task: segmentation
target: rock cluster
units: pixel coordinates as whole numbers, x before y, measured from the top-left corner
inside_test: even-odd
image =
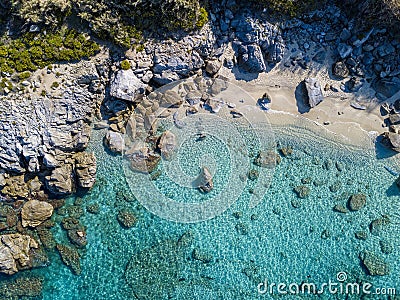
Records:
[[[37,242],[28,235],[16,234],[7,234],[3,235],[0,235],[0,273],[4,273],[9,275],[14,274],[18,272],[18,265],[23,268],[29,267],[30,263],[30,255],[29,255],[31,248],[38,248]]]
[[[233,42],[233,46],[236,52],[238,64],[244,70],[251,73],[260,73],[269,70],[268,65],[270,64],[274,65],[282,60],[285,47],[283,43],[282,33],[280,28],[264,20],[263,21],[259,20],[248,14],[237,14],[229,24],[234,31],[236,37]]]
[[[74,178],[75,164],[74,154],[82,151],[87,147],[90,137],[91,130],[90,126],[101,102],[101,95],[89,92],[90,83],[94,80],[98,80],[97,71],[92,63],[83,63],[85,67],[81,73],[71,75],[71,81],[75,79],[75,84],[70,84],[58,95],[20,97],[16,102],[15,96],[11,94],[0,101],[0,109],[2,113],[0,125],[0,173],[4,172],[9,179],[2,183],[3,187],[3,193],[13,198],[27,198],[30,188],[24,184],[18,185],[13,177],[28,174],[49,174],[42,183],[41,190],[45,189],[56,195],[64,195],[69,194],[75,190],[75,180],[79,185],[90,186],[95,175],[95,164],[85,166],[89,170],[85,175],[92,177],[92,179]],[[83,165],[78,161],[78,177],[86,172]],[[85,78],[84,72],[89,73]]]

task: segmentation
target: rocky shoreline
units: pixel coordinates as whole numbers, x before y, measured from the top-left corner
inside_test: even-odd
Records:
[[[54,225],[50,219],[54,211],[63,208],[63,198],[74,193],[88,191],[96,182],[96,157],[91,153],[85,152],[93,129],[107,129],[104,139],[105,146],[112,152],[119,154],[123,152],[124,141],[123,136],[126,132],[134,136],[151,131],[157,118],[156,112],[162,107],[172,115],[173,109],[182,106],[184,96],[187,113],[196,113],[200,102],[218,114],[220,104],[212,98],[212,89],[222,89],[209,83],[223,71],[232,73],[237,80],[251,81],[257,79],[260,73],[270,72],[273,68],[281,68],[283,72],[303,72],[305,81],[302,92],[307,100],[304,104],[309,111],[320,104],[326,96],[352,94],[356,100],[348,104],[355,109],[364,110],[367,103],[382,105],[383,114],[389,114],[388,133],[383,136],[389,147],[397,151],[400,147],[399,119],[400,85],[400,40],[387,28],[374,28],[360,31],[349,17],[335,5],[329,5],[323,10],[314,11],[297,18],[277,21],[265,11],[239,10],[235,0],[212,4],[209,13],[209,22],[199,31],[188,34],[177,33],[173,38],[160,41],[151,39],[145,43],[143,51],[129,50],[125,53],[111,52],[104,46],[101,52],[92,59],[36,71],[17,92],[8,90],[0,97],[0,185],[2,197],[0,204],[0,273],[13,274],[21,270],[47,264],[45,250],[57,248],[64,262],[75,274],[80,274],[79,251],[87,245],[85,228],[79,221],[79,205],[63,219],[62,226],[67,232],[71,245],[56,244],[49,229]],[[160,99],[152,97],[154,89],[190,76],[197,87],[184,86],[182,95],[164,94]],[[359,257],[372,275],[385,275],[389,269],[374,270],[375,255],[363,252]],[[146,160],[147,167],[156,165],[157,155],[151,151],[144,155],[133,148],[131,155]],[[365,198],[353,196],[348,205],[351,211],[360,210],[365,204]],[[174,138],[166,136],[160,146],[162,155],[169,155],[168,150]],[[133,226],[135,220],[131,215],[121,214],[118,220],[127,227]],[[297,186],[294,191],[302,198],[307,197],[307,186]],[[48,89],[45,96],[37,93],[38,86]],[[317,72],[326,68],[329,79]],[[334,210],[342,212],[347,209],[345,205]],[[199,86],[204,86],[204,93],[199,93]],[[240,111],[234,111],[233,115],[240,117]],[[122,66],[123,61],[128,62],[128,68]],[[179,118],[174,116],[174,122],[179,124]]]

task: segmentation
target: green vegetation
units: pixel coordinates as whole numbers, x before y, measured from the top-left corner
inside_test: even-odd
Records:
[[[325,0],[320,1],[314,0],[249,0],[257,5],[264,6],[268,6],[273,12],[278,13],[292,17],[294,17],[311,10],[319,8],[324,4]]]
[[[126,60],[126,59],[122,61],[120,65],[121,65],[121,69],[125,70],[129,70],[131,67],[131,65],[128,60]]]
[[[203,7],[200,8],[200,9],[198,18],[196,23],[196,27],[198,28],[202,28],[208,21],[208,14],[205,8]]]
[[[52,83],[51,88],[55,89],[59,87],[61,85],[56,81]]]
[[[98,37],[105,40],[110,40],[114,43],[125,48],[138,47],[144,39],[143,32],[154,32],[163,33],[159,30],[165,29],[169,31],[182,29],[188,31],[200,28],[207,22],[208,18],[207,12],[200,2],[206,4],[208,0],[168,0],[163,1],[145,0],[130,0],[124,1],[112,0],[12,0],[9,16],[15,17],[28,23],[38,24],[40,28],[54,30],[58,28],[72,20],[88,28]],[[32,55],[41,56],[39,49],[32,49]]]
[[[99,50],[99,46],[94,42],[87,39],[82,35],[73,30],[62,30],[54,33],[38,34],[28,33],[17,39],[5,42],[0,47],[0,72],[12,73],[15,71],[20,72],[33,71],[58,61],[67,61],[78,60],[83,58],[87,58],[95,54]],[[28,73],[19,74],[20,80],[22,75],[25,80]]]

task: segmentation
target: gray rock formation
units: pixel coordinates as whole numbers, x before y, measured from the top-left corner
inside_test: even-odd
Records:
[[[30,258],[29,253],[32,248],[38,248],[38,244],[34,239],[27,235],[15,234],[7,234],[5,235],[0,235],[0,273],[11,275],[18,272],[18,265],[22,267],[29,267],[30,263]]]
[[[65,196],[72,193],[75,187],[73,179],[73,173],[72,175],[73,168],[71,164],[65,164],[61,166],[54,169],[49,176],[46,176],[45,181],[46,186],[49,192],[56,195]]]
[[[96,180],[96,158],[94,153],[80,152],[75,155],[75,169],[76,181],[79,187],[84,188],[91,188],[94,184]]]
[[[177,141],[176,137],[173,133],[169,131],[165,131],[160,138],[159,144],[158,146],[160,150],[162,157],[167,160],[171,160],[172,159],[174,154],[177,149]]]
[[[31,227],[35,227],[39,225],[43,222],[51,217],[53,212],[53,206],[45,201],[31,200],[24,204],[21,211],[22,225],[24,227],[30,226]]]
[[[319,83],[316,78],[306,78],[304,81],[306,87],[308,98],[309,106],[312,108],[319,104],[319,103],[323,101],[323,96],[321,87]]]
[[[282,60],[285,47],[283,43],[283,39],[279,28],[265,21],[260,22],[260,21],[247,14],[238,14],[231,22],[231,27],[235,29],[236,38],[234,42],[234,48],[236,52],[239,65],[245,70],[258,73],[266,71],[268,63],[276,64]]]
[[[108,130],[104,140],[105,145],[113,152],[116,153],[121,154],[123,150],[124,144],[123,135],[122,137],[121,133]]]
[[[360,194],[355,194],[351,196],[348,203],[349,209],[353,211],[357,211],[364,207],[366,204],[366,202],[367,198],[365,194],[359,193]]]
[[[359,254],[359,256],[363,264],[366,268],[369,274],[369,275],[376,276],[382,276],[389,275],[390,273],[390,268],[386,261],[375,253],[369,251],[365,251]]]
[[[111,81],[110,91],[110,95],[116,98],[127,101],[135,102],[141,100],[144,94],[145,90],[145,86],[141,80],[137,78],[131,68],[127,70],[120,70],[113,75]]]

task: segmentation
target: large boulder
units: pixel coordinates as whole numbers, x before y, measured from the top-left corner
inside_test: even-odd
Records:
[[[212,175],[210,171],[209,171],[207,167],[202,167],[201,171],[199,175],[195,181],[195,185],[201,192],[206,193],[210,192],[213,188],[214,187],[213,184]]]
[[[167,160],[171,160],[172,159],[176,149],[177,149],[177,141],[176,137],[173,133],[169,131],[165,131],[160,138],[160,140],[158,146],[160,150],[162,157]]]
[[[35,227],[39,225],[43,222],[51,217],[53,212],[53,206],[45,201],[31,200],[24,204],[21,211],[22,225],[24,227],[30,226],[31,227]]]
[[[238,54],[239,52],[238,61],[240,67],[241,67],[245,70],[252,73],[260,73],[266,71],[266,64],[264,60],[264,56],[261,49],[259,45],[256,44],[252,44],[247,46],[242,45],[239,49]]]
[[[65,164],[60,167],[56,168],[52,171],[51,175],[47,176],[45,182],[47,188],[49,192],[55,195],[59,195],[63,196],[73,193],[75,185],[74,184],[72,172],[73,168],[71,164]]]
[[[7,234],[5,235],[0,235],[0,273],[11,275],[18,272],[18,266],[23,267],[30,267],[30,260],[29,253],[31,248],[38,248],[38,244],[34,239],[27,235],[17,234]]]
[[[382,143],[386,146],[397,152],[400,152],[400,135],[399,133],[391,132],[386,132],[382,134]]]
[[[75,156],[75,172],[78,186],[84,188],[91,188],[94,184],[96,180],[96,158],[94,154],[95,153],[81,152]]]
[[[113,152],[118,154],[122,153],[124,145],[124,142],[122,134],[118,132],[116,132],[109,130],[106,135],[104,139],[104,142],[107,147]]]
[[[145,86],[139,78],[137,78],[133,71],[130,69],[126,70],[120,70],[113,75],[111,79],[110,95],[114,97],[122,100],[134,102],[139,100],[143,97],[145,90]]]
[[[318,105],[319,103],[323,101],[323,97],[322,90],[320,84],[317,80],[316,78],[306,78],[304,81],[307,92],[309,105],[312,108]]]

